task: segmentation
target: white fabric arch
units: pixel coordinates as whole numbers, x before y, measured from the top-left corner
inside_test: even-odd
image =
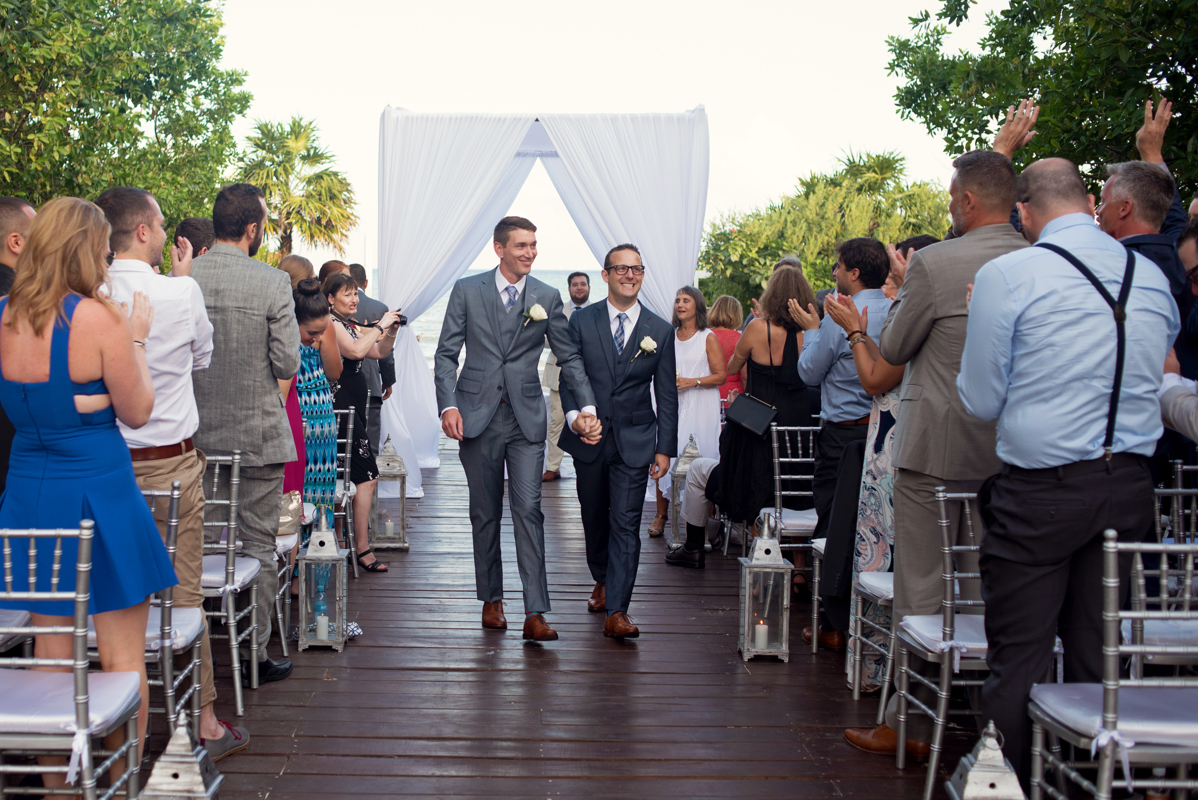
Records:
[[[648,269],[642,299],[654,312],[669,317],[676,288],[693,282],[703,231],[709,162],[708,125],[703,106],[680,114],[598,115],[468,114],[420,114],[387,106],[380,120],[379,181],[379,279],[381,299],[413,319],[423,313],[464,274],[516,197],[539,157],[597,261],[615,244],[633,242],[641,248]],[[409,469],[408,496],[422,497],[419,472],[411,467],[436,468],[439,427],[432,375],[410,330],[403,330],[395,345],[396,381],[392,399],[383,405],[382,434],[390,435]],[[379,493],[386,497],[390,487],[384,483]]]

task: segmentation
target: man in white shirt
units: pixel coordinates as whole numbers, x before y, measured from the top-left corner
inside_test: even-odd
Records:
[[[109,188],[95,200],[111,224],[110,246],[116,255],[109,269],[109,292],[113,300],[131,305],[136,291],[147,294],[156,316],[145,342],[134,342],[145,349],[156,398],[150,420],[136,431],[117,421],[130,451],[137,483],[144,490],[169,490],[174,479],[181,482],[182,488],[175,568],[179,581],[172,599],[176,608],[194,608],[202,606],[203,528],[204,497],[202,483],[207,461],[191,440],[200,423],[192,385],[192,371],[208,368],[213,349],[213,333],[199,285],[189,277],[159,275],[165,240],[164,217],[154,197],[148,191],[127,187]],[[212,708],[216,697],[209,637],[205,629],[201,650],[201,737],[215,760],[248,746],[248,731],[218,720]],[[182,274],[190,264],[192,249],[187,239],[180,239],[180,246],[172,247],[172,264]],[[167,507],[156,502],[154,512],[160,531],[165,536]]]

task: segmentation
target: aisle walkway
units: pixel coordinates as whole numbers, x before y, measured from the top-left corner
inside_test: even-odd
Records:
[[[591,591],[573,479],[550,484],[545,489],[546,547],[553,612],[547,617],[563,638],[546,646],[521,641],[522,608],[509,519],[504,519],[508,632],[483,631],[479,624],[481,604],[475,600],[465,480],[454,443],[443,439],[441,469],[424,473],[425,498],[409,502],[411,553],[389,556],[390,574],[361,576],[351,587],[350,614],[366,631],[341,654],[315,649],[296,655],[293,677],[247,693],[245,723],[254,734],[250,749],[221,762],[224,800],[417,797],[806,798],[817,797],[918,798],[925,770],[919,765],[899,773],[891,760],[861,755],[843,743],[840,732],[847,725],[873,725],[875,700],[851,701],[838,656],[793,651],[789,664],[766,658],[744,663],[736,651],[736,560],[710,557],[706,572],[671,569],[663,564],[664,543],[645,537],[638,584],[630,614],[642,631],[641,639],[622,644],[602,636],[602,615],[586,613],[585,600]],[[793,608],[791,648],[796,648],[808,605]],[[967,742],[959,736],[949,753],[950,770]]]

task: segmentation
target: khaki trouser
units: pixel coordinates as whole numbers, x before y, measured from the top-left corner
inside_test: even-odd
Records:
[[[154,460],[132,462],[139,489],[148,490],[170,490],[173,480],[181,481],[181,492],[175,570],[179,582],[173,593],[173,603],[175,608],[197,608],[202,606],[203,592],[201,584],[204,534],[203,523],[205,501],[202,482],[206,467],[206,460],[202,451],[194,450],[179,456]],[[216,700],[213,678],[213,665],[206,616],[201,646],[201,705],[208,705]],[[161,501],[154,503],[154,516],[165,542],[169,503]]]
[[[555,472],[559,471],[564,451],[558,446],[558,440],[565,426],[565,415],[558,390],[551,390],[549,395],[550,399],[550,411],[547,442],[547,454],[545,466],[546,471]]]

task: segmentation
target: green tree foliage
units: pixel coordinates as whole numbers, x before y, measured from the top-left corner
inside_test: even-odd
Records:
[[[1041,105],[1037,136],[1015,156],[1019,165],[1048,156],[1061,156],[1076,162],[1095,187],[1105,176],[1104,164],[1137,158],[1133,136],[1142,123],[1144,101],[1164,95],[1173,102],[1175,111],[1163,152],[1179,182],[1192,185],[1198,172],[1198,0],[1020,0],[998,13],[987,15],[988,32],[979,45],[979,54],[945,52],[944,44],[950,25],[959,25],[967,16],[972,0],[943,0],[934,22],[929,11],[911,19],[911,38],[889,37],[888,44],[892,58],[887,69],[905,80],[895,97],[902,116],[922,121],[930,133],[941,135],[950,155],[988,146],[1007,106],[1029,96]]]
[[[806,275],[815,289],[831,287],[836,243],[844,239],[866,236],[893,243],[918,234],[944,235],[950,225],[947,192],[933,183],[904,181],[904,158],[892,152],[879,154],[851,154],[840,160],[840,169],[829,175],[812,174],[800,180],[794,195],[786,196],[762,209],[726,215],[712,223],[707,232],[698,266],[709,274],[699,284],[709,302],[726,293],[745,303],[759,295],[780,256],[796,253],[802,261]]]
[[[212,0],[0,0],[0,176],[5,184],[4,193],[23,196],[36,205],[63,194],[92,198],[111,185],[130,185],[148,189],[158,197],[169,227],[185,216],[210,214],[211,204],[237,149],[230,125],[249,108],[250,94],[240,89],[245,73],[218,68],[223,49],[220,13]]]
[[[348,233],[358,222],[354,192],[345,174],[331,168],[332,156],[320,146],[315,123],[296,117],[287,124],[259,121],[248,141],[249,147],[243,159],[240,178],[261,188],[266,196],[269,213],[265,234],[274,237],[278,246],[271,254],[277,259],[290,255],[296,234],[309,245],[325,245],[342,254]]]

